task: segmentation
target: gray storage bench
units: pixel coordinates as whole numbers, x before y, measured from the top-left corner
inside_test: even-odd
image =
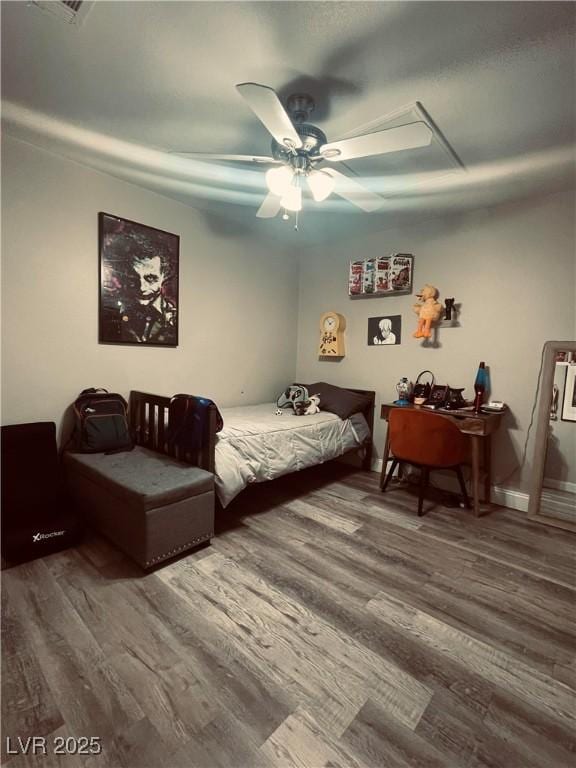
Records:
[[[165,443],[164,434],[169,399],[133,391],[130,396],[130,421],[137,445],[132,451],[109,454],[100,453],[86,454],[67,452],[64,461],[69,488],[80,509],[85,512],[88,522],[104,534],[144,568],[148,568],[211,539],[214,529],[214,477],[211,471],[211,445],[205,446],[194,456],[178,456],[176,448],[171,451]],[[208,428],[209,436],[213,435],[213,428]]]

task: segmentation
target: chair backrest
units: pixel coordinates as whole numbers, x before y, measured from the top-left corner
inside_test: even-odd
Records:
[[[466,438],[460,431],[456,425],[441,415],[419,410],[397,408],[391,410],[389,417],[390,447],[393,454],[396,458],[417,464],[433,467],[450,467],[461,463],[466,459],[468,446]]]

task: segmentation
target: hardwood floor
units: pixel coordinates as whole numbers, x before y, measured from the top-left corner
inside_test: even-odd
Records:
[[[347,768],[551,768],[576,765],[574,632],[575,586],[574,536],[527,520],[523,513],[500,509],[478,520],[468,511],[426,503],[427,516],[416,518],[416,496],[397,488],[381,495],[377,475],[329,465],[247,490],[231,508],[219,514],[218,534],[211,545],[145,575],[104,540],[93,535],[81,547],[3,571],[3,756],[8,766],[263,768],[267,766]],[[54,755],[54,738],[99,736],[101,755]],[[46,755],[20,754],[30,736],[46,737]]]

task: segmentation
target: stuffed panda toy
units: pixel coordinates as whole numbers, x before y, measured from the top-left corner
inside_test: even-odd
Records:
[[[312,415],[316,413],[320,412],[319,403],[320,403],[320,399],[319,395],[312,395],[308,400],[301,403],[296,403],[294,407],[296,415]]]

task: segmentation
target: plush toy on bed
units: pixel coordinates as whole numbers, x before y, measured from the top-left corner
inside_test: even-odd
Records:
[[[305,411],[305,415],[312,415],[320,412],[320,396],[315,394],[315,395],[310,396],[310,403]]]
[[[276,401],[277,408],[274,415],[283,415],[287,410],[290,414],[299,415],[311,415],[320,412],[319,404],[320,400],[320,395],[309,395],[307,388],[303,385],[297,384],[292,384],[286,388]]]
[[[309,400],[302,402],[294,404],[294,408],[295,414],[299,416],[304,415],[312,415],[320,412],[319,403],[320,403],[320,399],[319,395],[311,395]]]

